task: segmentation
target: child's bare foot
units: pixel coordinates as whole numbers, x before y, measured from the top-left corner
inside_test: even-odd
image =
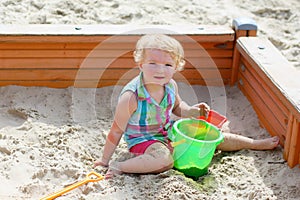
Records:
[[[259,140],[255,140],[253,143],[253,145],[251,149],[256,150],[270,150],[276,148],[279,144],[279,137],[277,136],[275,136],[270,138]]]
[[[109,166],[108,170],[105,175],[105,179],[109,179],[112,178],[116,175],[121,175],[123,173],[120,169],[119,167],[119,163],[115,161],[112,161]]]

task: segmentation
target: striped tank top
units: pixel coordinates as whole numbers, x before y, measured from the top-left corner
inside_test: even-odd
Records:
[[[124,138],[127,144],[129,149],[133,146],[140,143],[151,140],[157,140],[167,144],[168,140],[168,131],[171,124],[171,115],[175,102],[175,88],[173,84],[169,83],[165,85],[165,91],[164,96],[161,102],[157,103],[149,94],[143,84],[142,78],[143,74],[141,72],[140,75],[136,77],[125,86],[122,91],[121,95],[126,91],[131,91],[136,94],[137,102],[137,107],[136,111],[132,114],[128,122],[126,129],[124,133]]]

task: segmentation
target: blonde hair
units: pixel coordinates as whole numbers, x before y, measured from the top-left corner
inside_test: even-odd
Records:
[[[157,49],[169,52],[171,56],[174,60],[177,67],[176,69],[179,71],[183,70],[185,64],[184,55],[184,51],[182,45],[175,39],[169,36],[161,34],[149,34],[141,37],[138,41],[136,45],[136,48],[134,52],[134,59],[136,63],[140,63],[143,61],[144,57],[145,49]]]

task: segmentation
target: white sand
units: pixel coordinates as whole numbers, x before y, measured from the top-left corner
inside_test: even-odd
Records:
[[[61,189],[74,182],[84,179],[85,175],[92,170],[91,165],[100,155],[112,120],[114,108],[120,86],[97,89],[58,89],[9,86],[0,88],[0,199],[37,199]],[[260,37],[268,37],[295,66],[299,67],[300,22],[299,17],[300,4],[298,0],[290,0],[283,2],[272,0],[267,2],[260,0],[255,2],[238,0],[218,1],[178,1],[170,2],[154,0],[145,2],[113,0],[96,2],[85,0],[60,1],[56,0],[44,2],[35,0],[8,0],[0,2],[0,23],[15,23],[26,24],[30,23],[115,24],[131,23],[136,24],[176,24],[180,23],[203,24],[222,24],[230,26],[233,17],[250,16],[258,22]],[[282,157],[282,151],[280,147],[272,151],[253,151],[245,150],[231,153],[221,152],[213,158],[209,174],[195,181],[174,170],[156,175],[122,175],[112,180],[106,180],[95,183],[90,183],[57,199],[300,199],[300,171],[298,167],[290,169]],[[210,94],[205,87],[193,86],[198,96],[198,101],[191,90],[183,89],[181,95],[187,102],[206,101],[219,111],[226,113],[229,120],[227,126],[232,132],[256,138],[264,138],[269,136],[267,132],[259,126],[257,117],[250,104],[236,87],[226,87],[226,93],[220,88],[210,88]],[[122,141],[112,159],[123,159],[129,156],[126,148],[126,144]],[[105,169],[97,168],[98,173],[104,174]],[[140,8],[131,6],[140,4]],[[182,83],[180,88],[187,88]]]

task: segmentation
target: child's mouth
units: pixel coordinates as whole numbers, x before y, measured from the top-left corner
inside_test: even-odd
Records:
[[[160,77],[156,76],[153,78],[161,80],[162,79],[164,79],[164,77]]]

